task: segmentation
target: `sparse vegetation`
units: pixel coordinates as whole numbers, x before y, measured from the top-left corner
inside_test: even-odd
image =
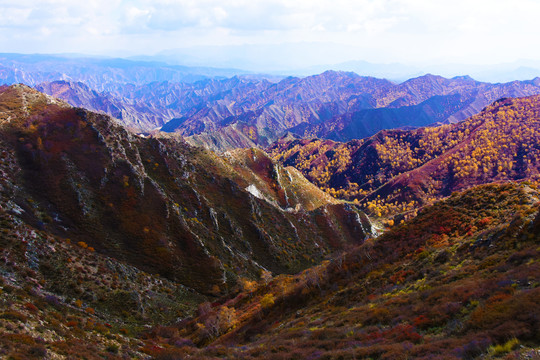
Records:
[[[10,121],[0,123],[0,151],[4,154],[0,166],[0,213],[1,229],[0,274],[4,282],[0,294],[0,334],[28,334],[19,340],[28,343],[29,349],[15,349],[13,337],[6,338],[1,355],[28,357],[32,353],[41,354],[41,337],[49,355],[76,358],[88,353],[90,358],[116,358],[131,353],[135,359],[154,354],[163,347],[147,342],[139,344],[145,326],[168,325],[193,315],[200,303],[236,292],[241,281],[270,284],[276,274],[301,271],[334,252],[360,241],[369,233],[358,224],[358,219],[366,220],[356,208],[335,200],[305,180],[298,172],[278,166],[261,150],[243,150],[222,158],[209,151],[194,148],[174,139],[156,138],[144,139],[132,135],[106,116],[68,107],[23,86],[0,89],[0,102],[13,103]],[[208,341],[235,327],[240,316],[233,308],[220,308],[201,323]],[[245,189],[251,184],[257,187],[257,197]]]

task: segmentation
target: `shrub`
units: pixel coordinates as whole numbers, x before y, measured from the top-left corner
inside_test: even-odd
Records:
[[[392,318],[390,312],[387,308],[381,307],[377,307],[372,309],[371,309],[367,312],[367,316],[365,320],[364,321],[366,325],[374,325],[379,323],[384,324],[388,323]]]
[[[45,297],[45,301],[49,304],[54,307],[58,307],[61,305],[60,300],[60,299],[53,295],[46,295]]]
[[[106,347],[106,351],[113,354],[117,354],[119,352],[119,348],[118,345],[114,344],[110,344]]]
[[[207,315],[212,311],[212,307],[210,303],[211,302],[204,302],[199,305],[197,310],[197,314],[199,317],[203,317]]]
[[[260,302],[263,309],[264,308],[268,308],[274,304],[275,300],[273,294],[269,293],[264,295]]]
[[[512,338],[512,339],[503,344],[496,345],[492,346],[489,347],[488,352],[493,355],[497,356],[505,354],[511,351],[519,344],[519,340],[515,338]]]
[[[47,355],[47,349],[42,345],[33,345],[35,346],[31,346],[29,350],[28,348],[28,354],[34,357],[39,358],[45,358]]]
[[[24,322],[27,320],[27,317],[23,314],[17,311],[13,310],[7,310],[0,314],[0,319],[13,320],[17,321]]]
[[[490,344],[489,340],[485,338],[477,339],[473,340],[459,348],[455,349],[456,354],[464,359],[473,359],[484,353]]]
[[[155,335],[163,338],[167,338],[169,339],[174,337],[178,335],[178,329],[174,327],[166,326],[158,326],[153,330],[155,331]]]
[[[90,314],[94,314],[95,312],[95,310],[91,307],[87,307],[85,310],[86,313]]]
[[[179,349],[173,349],[175,348],[171,349],[166,349],[159,352],[152,358],[155,360],[180,360],[184,359],[185,353],[186,352]]]
[[[33,304],[28,302],[24,305],[27,310],[33,313],[34,313],[38,312],[38,308]]]

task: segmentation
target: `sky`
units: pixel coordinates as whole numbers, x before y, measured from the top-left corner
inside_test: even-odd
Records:
[[[540,60],[540,26],[537,19],[540,14],[540,0],[268,0],[8,0],[0,0],[0,52],[37,53],[75,53],[117,56],[150,55],[178,53],[195,55],[191,60],[211,55],[226,56],[224,51],[216,52],[215,48],[235,51],[240,58],[243,49],[264,49],[282,60],[284,66],[311,65],[359,60],[381,63],[426,64],[441,63],[494,64],[526,59]]]

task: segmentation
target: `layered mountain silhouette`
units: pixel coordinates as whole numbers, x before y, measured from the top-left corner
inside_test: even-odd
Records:
[[[77,82],[82,82],[98,91],[110,91],[125,85],[140,85],[158,81],[192,82],[212,78],[223,78],[246,73],[245,71],[234,69],[222,69],[207,67],[192,67],[173,65],[156,61],[138,61],[119,58],[94,57],[74,54],[67,55],[0,53],[0,83],[11,85],[12,84],[22,83],[32,86],[45,82],[61,80]]]
[[[222,80],[210,79],[192,83],[157,82],[133,86],[119,86],[113,90],[100,93],[81,83],[60,81],[38,85],[39,90],[62,99],[75,106],[83,106],[96,111],[102,111],[121,120],[125,126],[147,132],[157,129],[182,135],[190,143],[221,151],[240,147],[267,146],[287,132],[291,132],[301,137],[315,137],[343,141],[368,137],[383,129],[417,127],[441,123],[455,123],[475,114],[494,101],[503,97],[521,97],[540,93],[540,80],[518,81],[502,84],[493,84],[477,82],[469,77],[444,78],[439,76],[427,75],[396,84],[386,80],[360,76],[353,73],[329,71],[321,74],[304,78],[289,77],[277,82],[245,77],[236,77]]]

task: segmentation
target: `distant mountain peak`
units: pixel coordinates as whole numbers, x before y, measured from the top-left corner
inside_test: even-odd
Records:
[[[416,82],[422,81],[437,82],[448,81],[448,79],[442,76],[428,73],[423,75],[422,75],[408,80],[403,83]]]
[[[456,80],[469,81],[475,81],[471,76],[467,75],[463,75],[461,76],[456,76],[452,78],[452,80]]]
[[[316,76],[328,76],[335,77],[344,76],[354,78],[360,77],[361,76],[351,71],[335,70],[327,70],[322,73],[318,75],[313,75]]]

